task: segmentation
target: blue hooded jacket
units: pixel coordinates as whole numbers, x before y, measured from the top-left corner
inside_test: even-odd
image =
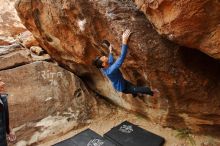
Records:
[[[114,59],[112,53],[110,53],[109,58],[109,67],[107,68],[103,68],[102,70],[105,75],[110,79],[113,85],[113,86],[116,90],[121,92],[122,91],[125,89],[125,85],[126,81],[123,77],[123,76],[120,70],[119,69],[123,63],[127,53],[128,46],[124,44],[123,44],[121,48],[121,54],[119,58],[114,62]]]

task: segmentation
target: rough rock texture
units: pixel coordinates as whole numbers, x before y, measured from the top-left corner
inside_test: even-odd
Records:
[[[196,48],[214,58],[220,59],[220,39],[219,41],[220,35],[220,1],[216,0],[174,0],[176,1],[168,0],[134,0],[136,3],[139,9],[145,13],[148,19],[152,22],[156,29],[160,34],[165,35],[169,39],[187,47]]]
[[[28,31],[27,30],[23,24],[21,23],[20,19],[17,14],[15,7],[14,8],[15,2],[17,0],[0,0],[0,42],[0,47],[3,46],[12,45],[16,43],[21,42],[24,47],[29,48],[32,46],[39,46],[39,44],[31,33],[32,32]],[[1,51],[1,47],[0,49]]]
[[[178,128],[189,128],[195,131],[203,131],[217,134],[220,130],[220,102],[219,98],[220,94],[220,75],[219,63],[204,55],[196,51],[189,49],[180,47],[160,37],[156,31],[154,31],[150,24],[142,13],[138,11],[134,3],[129,0],[125,1],[103,0],[82,0],[78,1],[74,0],[55,1],[51,0],[44,1],[38,0],[18,0],[16,8],[23,23],[33,34],[47,52],[62,65],[80,76],[92,89],[111,100],[115,103],[127,109],[139,112],[148,117],[152,120],[163,125]],[[107,50],[100,47],[100,43],[103,39],[107,39],[114,44],[114,55],[118,56],[120,53],[121,34],[125,28],[129,28],[134,32],[129,43],[129,52],[122,68],[122,72],[127,79],[139,85],[148,85],[159,90],[161,96],[155,101],[150,99],[149,97],[135,98],[115,92],[110,83],[100,72],[91,65],[91,61],[96,55],[107,54]],[[155,109],[150,107],[156,107]]]
[[[12,45],[4,46],[0,46],[0,63],[1,61],[0,67],[0,71],[3,70],[5,70],[13,68],[27,64],[37,61],[51,61],[51,59],[49,55],[45,53],[46,54],[39,55],[35,54],[28,49],[27,48],[23,48],[21,44],[14,44]],[[39,46],[38,48],[40,48]]]
[[[22,25],[22,23],[20,21],[19,16],[18,18],[17,13],[15,9],[14,10],[14,5],[16,0],[0,0],[0,19],[0,46],[2,42],[3,44],[3,40],[7,38],[8,37],[12,37],[27,29]]]
[[[54,64],[40,61],[6,70],[0,71],[0,76],[7,86],[7,93],[9,93],[9,98],[8,98],[10,113],[10,121],[12,127],[17,127],[15,130],[17,134],[18,138],[18,143],[25,143],[29,145],[42,140],[46,138],[48,139],[52,136],[67,132],[80,124],[85,124],[88,120],[96,115],[96,101],[93,95],[89,93],[87,89],[80,79],[72,73]],[[65,127],[62,125],[66,125]]]
[[[57,137],[61,134],[64,134],[75,128],[82,126],[89,123],[91,119],[98,115],[97,108],[104,105],[103,102],[97,103],[94,94],[90,94],[93,92],[87,90],[87,89],[80,79],[72,73],[60,67],[50,59],[50,56],[45,52],[38,55],[28,49],[23,47],[26,41],[21,41],[20,43],[16,43],[6,46],[0,46],[0,77],[6,84],[7,93],[9,93],[9,99],[10,125],[16,133],[18,140],[16,144],[18,146],[34,145],[41,141],[46,141],[52,138]],[[32,48],[42,49],[36,46]],[[24,37],[25,40],[30,37]],[[36,60],[41,60],[37,62]],[[44,62],[49,61],[51,62]]]
[[[14,44],[8,45],[0,46],[0,55],[4,55],[17,51],[21,50],[21,48],[22,48],[20,44],[16,43],[12,43]]]
[[[19,34],[16,38],[17,41],[21,43],[24,47],[29,48],[33,46],[39,46],[39,44],[32,34],[31,32],[27,31],[24,32]]]
[[[46,62],[36,62],[8,70],[1,71],[0,74],[1,77],[8,87],[6,92],[10,93],[9,99],[10,107],[10,113],[11,117],[12,125],[17,126],[26,123],[23,121],[33,121],[41,119],[49,115],[54,114],[60,111],[68,110],[70,107],[72,111],[76,112],[75,118],[81,118],[85,119],[89,118],[88,112],[91,107],[90,104],[94,102],[94,98],[90,97],[87,90],[80,80],[80,79],[70,72],[61,68],[56,65]],[[19,110],[19,116],[17,113]]]
[[[0,66],[0,70],[4,70],[8,69],[22,65],[27,64],[32,62],[32,60],[30,56],[29,57],[30,53],[29,50],[18,50],[20,51],[16,51],[5,55],[1,55],[0,58],[0,62],[1,62]]]

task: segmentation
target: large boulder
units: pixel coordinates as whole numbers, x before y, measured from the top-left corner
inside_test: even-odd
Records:
[[[160,37],[156,31],[152,28],[150,23],[141,12],[139,12],[134,3],[130,0],[125,1],[105,0],[83,0],[77,1],[73,0],[57,1],[50,0],[46,1],[18,0],[16,8],[23,23],[33,34],[40,43],[55,60],[59,62],[62,66],[67,68],[82,78],[93,90],[106,97],[115,103],[127,109],[139,112],[148,117],[152,120],[163,125],[178,128],[189,128],[195,131],[205,131],[214,133],[213,128],[216,132],[220,131],[220,121],[219,117],[220,109],[220,90],[219,63],[204,55],[196,51],[189,49],[180,47]],[[126,28],[130,28],[134,32],[131,37],[129,44],[129,52],[121,70],[127,79],[138,85],[147,85],[160,91],[160,96],[156,101],[152,100],[148,97],[136,98],[116,92],[112,87],[110,82],[95,68],[91,65],[92,59],[99,55],[109,53],[100,44],[103,39],[109,40],[114,46],[114,55],[117,57],[120,53],[121,34]]]
[[[38,47],[39,44],[31,33],[32,32],[27,31],[27,30],[23,24],[21,23],[20,19],[17,14],[15,7],[14,8],[15,2],[17,0],[0,0],[0,12],[1,10],[0,17],[0,54],[2,49],[1,46],[15,45],[14,44],[22,43],[23,46],[29,48],[34,45],[36,46],[37,45]]]
[[[0,76],[6,84],[7,89],[7,93],[9,93],[8,102],[9,102],[10,120],[12,127],[17,127],[15,130],[18,136],[18,142],[20,143],[24,142],[29,145],[42,140],[58,134],[67,132],[80,124],[84,124],[91,118],[96,115],[96,101],[93,95],[89,93],[89,92],[81,80],[76,76],[72,73],[52,63],[42,61],[29,64],[6,70],[0,71]]]
[[[176,1],[168,0],[134,0],[136,3],[139,9],[145,13],[147,17],[155,27],[158,33],[165,36],[169,39],[187,47],[196,48],[214,58],[220,59],[220,12],[220,1],[214,0],[174,0]]]
[[[0,70],[4,70],[13,68],[19,66],[33,62],[32,61],[32,57],[31,59],[29,50],[25,50],[27,49],[23,50],[20,50],[5,54],[6,55],[0,55],[0,62],[1,62],[0,66]]]
[[[10,38],[26,30],[26,29],[22,23],[21,22],[14,7],[15,1],[17,0],[0,0],[0,5],[1,3],[0,9],[1,13],[0,14],[0,45],[7,44],[9,42]]]
[[[11,45],[5,46],[0,46],[0,63],[1,61],[0,67],[0,71],[3,70],[5,70],[13,68],[27,64],[31,63],[35,61],[43,61],[43,60],[47,61],[51,61],[51,59],[49,55],[45,52],[40,54],[36,54],[30,50],[26,48],[23,48],[21,44],[16,44],[16,43]],[[43,51],[43,49],[38,46],[32,46],[33,48],[37,48]]]
[[[90,104],[94,102],[94,98],[90,97],[87,90],[80,79],[76,76],[70,72],[58,66],[51,63],[45,62],[36,62],[29,64],[25,65],[8,70],[0,71],[0,75],[2,79],[7,85],[7,91],[9,94],[9,103],[11,119],[12,125],[17,126],[22,124],[26,121],[33,121],[41,119],[47,116],[58,112],[59,111],[64,111],[70,108],[76,112],[80,112],[78,116],[85,119],[90,117],[87,115],[90,108]],[[17,114],[19,111],[19,115]]]

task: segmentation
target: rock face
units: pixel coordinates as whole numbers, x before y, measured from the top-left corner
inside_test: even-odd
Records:
[[[15,0],[0,0],[0,5],[1,3],[0,9],[1,13],[0,14],[0,45],[7,44],[7,41],[11,39],[10,38],[26,30],[26,28],[22,25],[15,9],[14,8]]]
[[[21,23],[20,19],[17,14],[15,7],[14,8],[15,2],[17,0],[0,0],[0,12],[1,10],[0,17],[0,49],[1,47],[2,46],[13,45],[19,42],[20,43],[24,46],[24,47],[29,48],[32,46],[39,46],[39,44],[29,30],[28,32],[27,30],[23,24]],[[1,53],[1,49],[0,51]]]
[[[22,41],[18,44],[15,43],[7,46],[0,46],[0,77],[6,84],[6,91],[9,95],[8,99],[10,116],[10,125],[16,133],[18,139],[16,144],[17,146],[36,145],[38,142],[50,140],[52,138],[57,138],[60,134],[64,134],[73,129],[89,123],[91,119],[93,119],[101,113],[96,110],[101,107],[106,113],[111,112],[106,107],[105,102],[101,101],[96,102],[95,96],[86,87],[80,79],[72,73],[60,67],[50,59],[49,55],[39,47],[33,45],[31,50],[23,47],[26,43]],[[36,48],[41,51],[39,54],[34,54],[37,52],[31,52]]]
[[[72,129],[82,123],[86,123],[86,121],[94,116],[96,111],[96,102],[95,98],[91,95],[82,82],[79,78],[70,72],[54,64],[42,61],[40,61],[14,68],[8,70],[0,71],[0,76],[7,85],[7,93],[9,93],[9,100],[8,98],[10,113],[10,120],[12,127],[19,127],[15,129],[18,136],[18,143],[25,143],[29,145],[42,140],[61,133],[64,133]],[[66,127],[62,128],[64,124]]]
[[[204,131],[214,133],[220,132],[220,102],[219,98],[220,94],[220,79],[219,75],[220,71],[218,62],[194,50],[180,47],[160,37],[142,13],[138,11],[134,3],[129,0],[125,1],[103,0],[82,0],[78,1],[72,0],[56,1],[50,0],[46,1],[36,0],[17,0],[16,8],[23,23],[33,34],[50,55],[62,65],[78,75],[94,90],[100,94],[107,97],[115,103],[127,109],[139,112],[148,117],[152,120],[163,125],[178,128],[189,128],[199,132]],[[134,32],[129,43],[129,51],[125,62],[121,70],[127,79],[138,85],[147,85],[160,91],[160,98],[155,101],[148,97],[136,98],[115,92],[110,83],[100,72],[91,65],[92,59],[99,55],[109,53],[99,45],[104,38],[108,40],[115,46],[114,55],[117,57],[120,53],[121,34],[125,28],[129,28]]]
[[[173,1],[169,0],[135,0],[136,3],[139,9],[145,13],[147,17],[153,24],[158,32],[162,35],[164,35],[169,39],[187,47],[196,48],[214,58],[220,59],[220,12],[220,1],[206,0],[177,0]]]
[[[82,84],[79,78],[73,74],[57,66],[50,63],[44,62],[34,62],[34,63],[26,65],[12,69],[3,71],[0,72],[0,76],[1,76],[8,87],[7,92],[10,93],[9,100],[12,125],[17,126],[26,121],[33,121],[41,119],[46,116],[51,115],[60,111],[67,111],[71,107],[71,111],[75,111],[75,118],[89,118],[88,111],[91,108],[90,105],[94,100],[94,98],[90,97],[86,88]],[[16,114],[19,110],[20,115]],[[21,121],[21,117],[23,117]]]
[[[17,41],[21,43],[24,47],[29,48],[33,46],[39,46],[39,44],[34,37],[31,32],[27,31],[24,32],[19,34],[16,38]]]
[[[13,68],[27,64],[31,63],[35,61],[51,61],[51,59],[49,55],[45,53],[41,55],[39,55],[35,54],[28,49],[26,48],[21,48],[23,47],[19,44],[11,44],[13,45],[4,46],[0,46],[0,63],[1,61],[0,67],[0,71],[3,70],[5,70]],[[37,47],[41,49],[43,48]]]
[[[30,52],[27,50],[18,50],[20,51],[16,51],[8,54],[2,55],[0,57],[0,62],[1,62],[0,66],[0,70],[4,70],[8,69],[22,65],[27,64],[32,62],[32,60],[29,55],[30,55]]]

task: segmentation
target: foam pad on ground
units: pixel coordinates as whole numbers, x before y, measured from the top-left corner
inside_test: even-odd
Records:
[[[115,145],[102,137],[93,131],[89,129],[86,130],[80,133],[73,137],[58,143],[53,146],[115,146]]]
[[[113,143],[114,143],[118,146],[161,146],[163,145],[165,141],[164,138],[145,130],[129,122],[126,121],[113,128],[108,132],[105,135],[104,133],[104,137]]]

